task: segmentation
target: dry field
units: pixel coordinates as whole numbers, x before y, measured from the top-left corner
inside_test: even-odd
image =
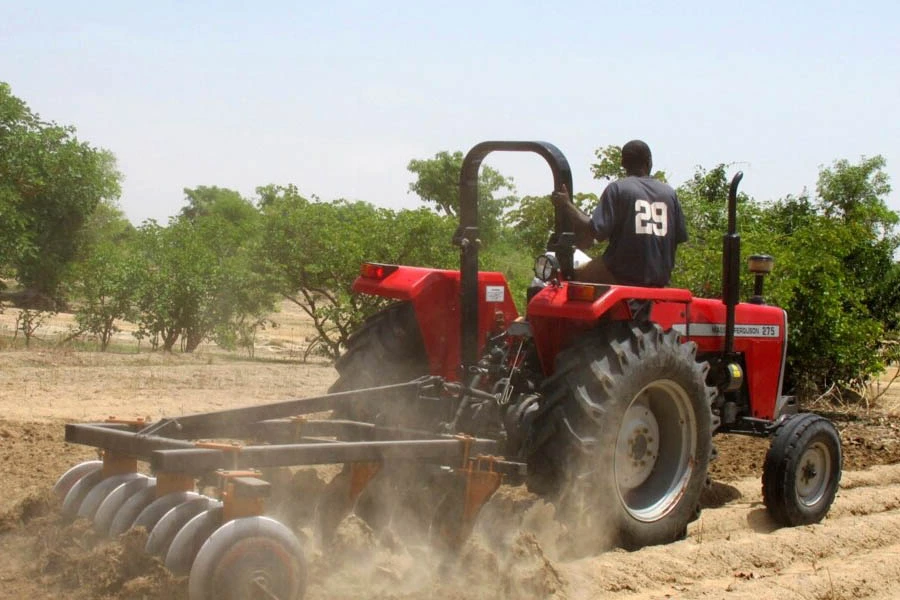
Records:
[[[717,438],[720,458],[712,467],[713,484],[705,499],[706,508],[683,542],[631,552],[614,551],[573,561],[559,557],[567,533],[552,519],[552,508],[520,489],[503,487],[485,508],[475,534],[455,561],[439,556],[426,545],[403,541],[389,534],[376,535],[352,516],[343,522],[333,543],[323,548],[301,531],[310,554],[308,599],[345,598],[498,598],[747,599],[768,598],[822,600],[861,598],[884,600],[900,597],[900,394],[893,388],[869,414],[834,414],[845,450],[845,470],[840,492],[829,516],[822,524],[792,529],[775,529],[761,504],[759,476],[766,445],[765,441],[724,436]],[[62,442],[63,422],[119,416],[169,416],[322,393],[336,377],[330,364],[299,361],[308,326],[300,314],[287,308],[273,317],[281,325],[263,333],[254,360],[205,346],[195,355],[136,352],[126,331],[112,353],[63,351],[38,341],[28,350],[8,346],[15,311],[0,314],[0,319],[0,431],[0,598],[148,599],[186,598],[185,582],[170,577],[155,560],[142,554],[142,531],[130,532],[117,541],[99,540],[84,523],[60,525],[47,493],[58,475],[80,460],[92,457],[92,450]],[[64,335],[68,316],[60,315],[38,337]]]

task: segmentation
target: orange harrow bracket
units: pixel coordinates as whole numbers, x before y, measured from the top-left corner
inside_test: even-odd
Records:
[[[494,467],[497,460],[494,456],[479,456],[473,459],[467,459],[467,464],[453,472],[463,480],[463,495],[461,499],[462,511],[452,513],[458,515],[459,521],[455,523],[447,522],[442,525],[439,530],[452,549],[459,549],[471,533],[476,519],[481,509],[497,490],[502,482],[502,474],[495,471]]]
[[[475,438],[471,436],[463,434],[458,434],[453,437],[462,443],[462,454],[461,467],[464,469],[468,468],[472,444]]]
[[[102,476],[105,478],[115,475],[119,475],[137,472],[137,458],[114,453],[107,450],[102,450]]]
[[[121,419],[114,416],[110,416],[104,421],[109,424],[120,424],[132,427],[132,428],[139,429],[144,427],[151,423],[151,419],[149,416],[145,417],[139,417],[132,419]]]
[[[239,444],[233,443],[205,442],[197,442],[194,444],[196,448],[218,450],[222,451],[230,456],[230,460],[232,464],[232,470],[237,470],[237,458],[243,447]]]
[[[502,481],[502,474],[493,470],[497,459],[491,456],[478,456],[467,468],[460,471],[460,475],[466,479],[465,502],[463,516],[463,524],[470,531],[475,519],[483,506],[498,489]]]
[[[317,509],[319,524],[322,533],[323,539],[330,539],[342,519],[351,512],[358,498],[372,479],[380,470],[383,465],[379,462],[349,462],[344,464],[342,471],[336,475],[332,479],[326,486]]]
[[[221,499],[223,503],[223,517],[225,522],[239,518],[263,515],[265,507],[265,498],[271,494],[271,487],[269,483],[260,479],[260,471],[220,471],[216,472],[220,480]]]
[[[349,498],[352,505],[359,496],[371,480],[381,469],[381,463],[375,462],[369,462],[367,463],[350,463],[350,475]]]
[[[159,472],[156,475],[156,497],[159,498],[170,493],[184,491],[193,491],[195,487],[195,481],[193,476],[181,473]]]

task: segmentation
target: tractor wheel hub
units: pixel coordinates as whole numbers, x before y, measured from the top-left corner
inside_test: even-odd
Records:
[[[801,457],[796,471],[795,482],[796,493],[800,502],[808,506],[814,505],[822,498],[826,491],[832,467],[830,454],[827,447],[822,442],[816,442],[808,447]]]
[[[659,427],[655,417],[647,404],[639,400],[631,405],[625,413],[619,434],[616,452],[616,474],[620,489],[632,489],[642,484],[650,475],[656,463],[659,452]]]

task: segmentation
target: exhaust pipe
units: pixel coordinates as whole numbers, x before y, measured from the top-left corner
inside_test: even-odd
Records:
[[[743,172],[737,172],[731,181],[728,198],[728,231],[723,237],[723,286],[722,295],[726,308],[726,322],[723,355],[726,360],[733,354],[734,346],[735,316],[735,307],[739,300],[740,275],[740,236],[736,231],[736,216],[737,188],[743,177]]]

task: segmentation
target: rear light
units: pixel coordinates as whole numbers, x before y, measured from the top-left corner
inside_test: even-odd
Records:
[[[592,302],[604,295],[609,289],[609,285],[599,285],[580,283],[573,283],[569,282],[567,286],[567,300],[584,301]]]
[[[362,264],[360,271],[360,275],[363,277],[373,279],[383,279],[394,272],[398,269],[398,265],[389,265],[377,263],[367,263]]]

